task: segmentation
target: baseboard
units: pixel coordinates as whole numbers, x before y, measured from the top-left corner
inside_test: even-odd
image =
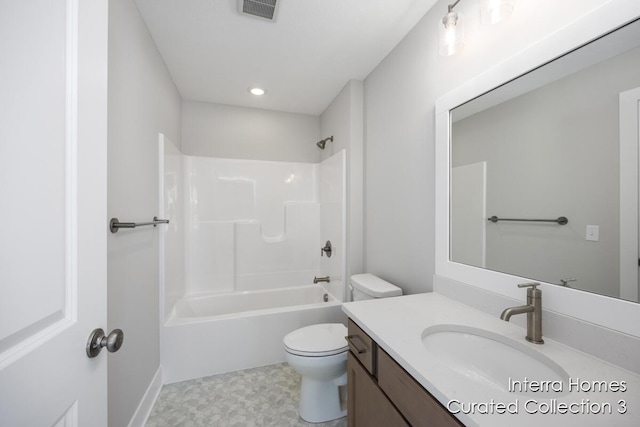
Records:
[[[161,367],[160,365],[157,371],[147,389],[130,422],[127,427],[142,427],[145,425],[163,385],[162,365]]]

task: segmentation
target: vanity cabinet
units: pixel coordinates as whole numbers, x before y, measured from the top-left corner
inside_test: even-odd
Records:
[[[399,365],[349,318],[348,329],[349,352],[347,361],[348,369],[348,427],[385,427],[404,426],[427,427],[455,427],[463,425],[452,415]]]
[[[354,358],[359,361],[369,374],[375,376],[376,372],[375,371],[376,366],[375,359],[376,354],[374,341],[350,319],[349,319],[347,327],[348,327],[348,334],[347,339],[350,351]]]
[[[347,361],[348,371],[348,396],[347,400],[348,408],[348,427],[400,427],[411,426],[404,419],[399,412],[387,398],[378,386],[374,377],[370,375],[355,357],[352,352],[349,352]]]

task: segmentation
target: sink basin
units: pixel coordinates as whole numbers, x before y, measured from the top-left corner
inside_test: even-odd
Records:
[[[422,334],[422,343],[429,354],[448,368],[472,381],[516,395],[536,397],[559,397],[569,394],[568,381],[569,375],[563,368],[551,359],[533,348],[523,340],[522,343],[486,330],[460,325],[435,325],[424,330]]]

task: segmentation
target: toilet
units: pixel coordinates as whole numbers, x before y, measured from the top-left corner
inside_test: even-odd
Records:
[[[316,423],[325,422],[346,416],[346,406],[341,402],[340,387],[347,384],[347,355],[348,347],[346,339],[347,329],[341,322],[312,325],[298,329],[286,335],[283,340],[286,362],[302,376],[299,407],[298,412],[300,417],[307,422]],[[401,289],[371,274],[358,274],[351,276],[351,288],[354,301],[403,295]]]

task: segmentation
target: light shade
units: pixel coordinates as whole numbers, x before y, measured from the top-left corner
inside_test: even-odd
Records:
[[[464,46],[464,23],[462,15],[457,12],[452,11],[447,13],[439,26],[439,53],[443,56],[451,56],[461,51]]]
[[[481,24],[488,25],[496,24],[504,20],[510,16],[513,10],[513,6],[509,0],[480,0],[480,12]]]

